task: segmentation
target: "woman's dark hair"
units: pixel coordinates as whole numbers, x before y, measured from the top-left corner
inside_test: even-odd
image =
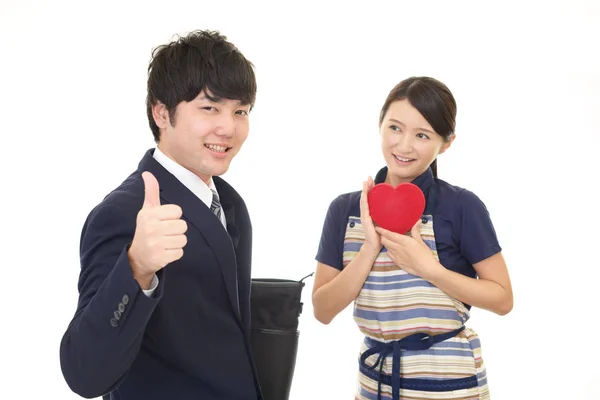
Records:
[[[183,101],[189,102],[197,97],[201,91],[208,90],[207,96],[212,100],[226,99],[239,100],[244,105],[254,106],[257,87],[253,66],[231,42],[217,31],[207,31],[197,30],[168,44],[162,45],[154,49],[148,69],[147,96],[146,103],[148,119],[155,141],[159,141],[160,133],[152,115],[152,106],[159,101],[166,105],[172,125],[174,125],[176,106]]]
[[[429,77],[411,77],[401,82],[394,87],[389,94],[381,110],[379,122],[382,123],[387,112],[390,106],[393,102],[407,99],[412,106],[416,108],[419,112],[428,122],[437,134],[441,136],[445,141],[449,141],[454,133],[457,108],[455,99],[446,85],[436,79]],[[434,160],[430,167],[437,178],[437,160]]]

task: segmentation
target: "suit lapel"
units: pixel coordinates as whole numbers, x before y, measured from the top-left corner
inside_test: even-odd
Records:
[[[233,204],[222,201],[222,205],[228,224],[227,228],[232,230],[228,233],[218,219],[206,205],[184,185],[158,163],[152,156],[152,150],[149,150],[144,158],[140,163],[140,172],[149,171],[156,177],[159,183],[161,199],[167,203],[179,205],[183,211],[183,216],[199,231],[213,251],[220,265],[228,296],[239,323],[241,324],[241,319],[239,307],[237,275],[237,265],[234,245],[238,239],[238,235],[230,237],[232,232],[238,234],[234,223],[235,219],[235,208]]]

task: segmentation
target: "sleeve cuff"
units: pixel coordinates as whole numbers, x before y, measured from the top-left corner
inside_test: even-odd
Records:
[[[154,275],[151,282],[150,286],[148,290],[143,290],[143,293],[148,297],[152,297],[159,283],[159,280],[157,276],[155,275]]]

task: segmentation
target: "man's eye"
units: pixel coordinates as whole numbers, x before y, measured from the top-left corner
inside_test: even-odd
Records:
[[[237,113],[236,114],[244,116],[248,115],[248,112],[244,110],[239,110],[235,112]]]

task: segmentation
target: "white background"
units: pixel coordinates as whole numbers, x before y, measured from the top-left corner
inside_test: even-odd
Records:
[[[515,298],[515,309],[505,317],[474,309],[469,325],[480,334],[493,399],[599,399],[598,277],[598,167],[600,88],[600,7],[598,1],[482,2],[330,1],[262,4],[230,1],[152,2],[84,2],[0,1],[0,69],[2,253],[0,291],[0,399],[76,399],[62,379],[58,355],[60,339],[76,308],[79,233],[89,210],[135,169],[145,150],[154,145],[145,114],[146,69],[152,47],[197,27],[221,30],[256,66],[259,90],[248,141],[225,176],[246,199],[254,224],[253,276],[299,279],[313,271],[321,227],[328,205],[339,193],[361,189],[362,181],[383,166],[377,127],[378,112],[391,87],[410,75],[430,75],[447,83],[458,101],[457,141],[439,160],[440,178],[478,193],[490,210],[512,276]],[[351,306],[326,327],[313,318],[310,296],[313,280],[305,288],[299,352],[291,399],[353,399],[360,335],[352,319]]]

